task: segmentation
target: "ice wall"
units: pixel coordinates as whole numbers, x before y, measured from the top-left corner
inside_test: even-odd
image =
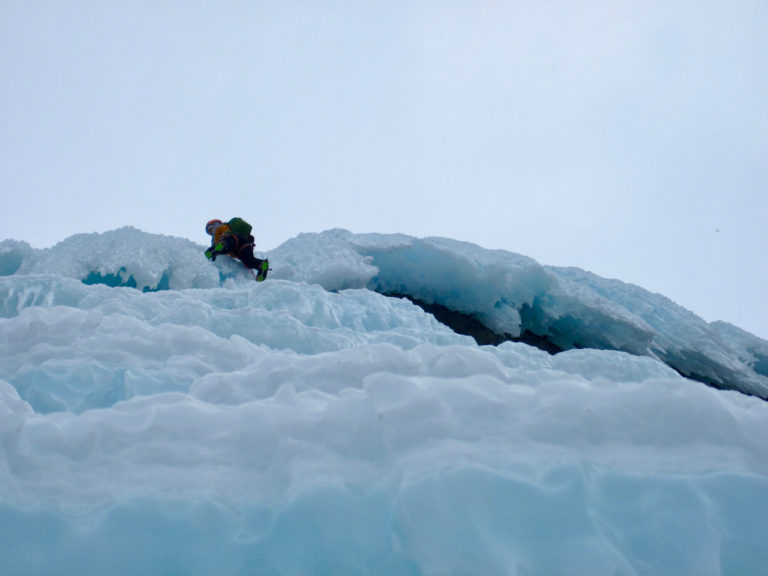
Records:
[[[114,334],[109,318],[126,312],[63,311],[56,306],[38,311],[58,331],[66,328],[59,342],[17,330],[27,312],[0,324],[4,343],[10,331],[36,348],[34,359],[21,357],[29,369],[43,358],[67,357],[69,370],[41,373],[36,377],[70,396],[100,386],[88,372],[133,369],[134,396],[95,409],[71,402],[78,409],[46,414],[21,399],[12,385],[0,380],[0,564],[4,574],[206,574],[510,574],[759,574],[768,557],[763,544],[768,528],[768,406],[758,399],[712,389],[682,378],[655,360],[606,351],[570,351],[554,357],[519,343],[486,348],[450,341],[403,346],[398,334],[368,343],[365,337],[338,350],[300,353],[265,346],[256,332],[240,336],[217,335],[200,323],[196,299],[162,322],[147,322],[138,312]],[[421,316],[414,306],[392,314]],[[87,316],[100,338],[83,330]],[[104,350],[90,350],[96,339],[105,340]],[[139,295],[152,302],[161,294]]]
[[[484,290],[470,296],[472,306],[489,310],[495,293],[510,290],[498,322],[514,322],[516,306],[544,290],[549,307],[592,299],[594,278],[580,294],[578,272],[570,288],[551,271],[526,258],[446,241],[416,241],[407,237],[355,236],[340,231],[302,236],[269,254],[275,271],[260,285],[229,261],[207,263],[195,244],[125,229],[101,236],[84,235],[44,252],[19,242],[0,243],[0,563],[2,575],[99,574],[429,574],[760,575],[768,562],[768,402],[683,378],[658,360],[617,351],[571,350],[553,356],[519,342],[482,347],[450,330],[407,300],[384,297],[366,287],[412,289],[422,298],[458,304],[481,278]],[[758,366],[764,350],[752,336],[720,325],[723,341],[744,352],[741,363]],[[601,318],[628,315],[638,296],[626,303],[610,292],[590,301]],[[91,262],[79,254],[95,242],[104,260]],[[97,284],[84,283],[93,271],[102,277]],[[685,313],[661,323],[687,322]],[[635,288],[614,284],[620,295]]]

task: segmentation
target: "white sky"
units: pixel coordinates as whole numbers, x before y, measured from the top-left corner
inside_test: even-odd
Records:
[[[240,215],[255,224],[258,249],[267,250],[298,234],[340,227],[355,231],[445,236],[525,254],[544,264],[576,266],[660,292],[709,320],[724,319],[768,339],[768,3],[763,0],[623,1],[344,1],[206,2],[0,0],[0,237],[23,240],[45,248],[75,233],[103,231],[126,225],[207,243],[202,225],[209,219]]]

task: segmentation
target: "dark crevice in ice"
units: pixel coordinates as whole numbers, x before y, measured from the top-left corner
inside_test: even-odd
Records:
[[[621,350],[603,341],[595,335],[591,335],[583,342],[577,341],[578,334],[572,334],[557,329],[566,326],[552,326],[554,335],[538,334],[530,329],[537,324],[535,320],[536,312],[525,305],[521,311],[522,329],[520,337],[514,337],[509,334],[500,334],[490,329],[477,318],[469,314],[458,312],[440,304],[426,302],[413,296],[402,293],[391,292],[382,294],[390,297],[405,298],[435,317],[435,319],[459,334],[470,336],[480,345],[498,345],[506,341],[521,342],[552,354],[556,354],[566,350],[583,348],[609,350]],[[735,391],[760,397],[759,395],[750,393],[733,381],[734,375],[729,373],[724,367],[704,356],[691,351],[681,351],[676,355],[660,355],[659,359],[684,377],[695,380],[714,388]],[[622,350],[637,355],[635,350]]]
[[[536,334],[528,329],[524,329],[519,337],[514,337],[507,333],[500,334],[490,329],[474,316],[452,310],[440,304],[432,303],[431,304],[407,294],[395,293],[389,293],[385,296],[404,298],[421,308],[426,312],[434,316],[436,320],[452,329],[456,333],[472,337],[480,345],[498,345],[506,341],[521,342],[538,348],[552,354],[565,350],[544,336]]]

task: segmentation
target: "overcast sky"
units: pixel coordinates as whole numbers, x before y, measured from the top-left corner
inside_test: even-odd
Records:
[[[763,0],[625,1],[241,1],[0,1],[0,238],[16,238],[41,249],[79,232],[100,232],[126,225],[207,243],[202,225],[209,219],[240,215],[256,225],[257,249],[269,250],[300,233],[339,227],[355,231],[444,236],[525,254],[544,264],[576,266],[662,293],[710,321],[723,318],[768,339],[768,3]]]

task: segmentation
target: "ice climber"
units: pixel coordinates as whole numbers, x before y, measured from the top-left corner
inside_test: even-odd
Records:
[[[225,254],[238,259],[250,270],[255,272],[256,281],[263,281],[266,277],[269,270],[269,260],[256,258],[253,253],[254,238],[251,234],[252,226],[240,218],[233,218],[227,222],[216,219],[210,220],[206,225],[206,232],[212,236],[211,247],[204,253],[209,260],[214,261],[218,255]]]

